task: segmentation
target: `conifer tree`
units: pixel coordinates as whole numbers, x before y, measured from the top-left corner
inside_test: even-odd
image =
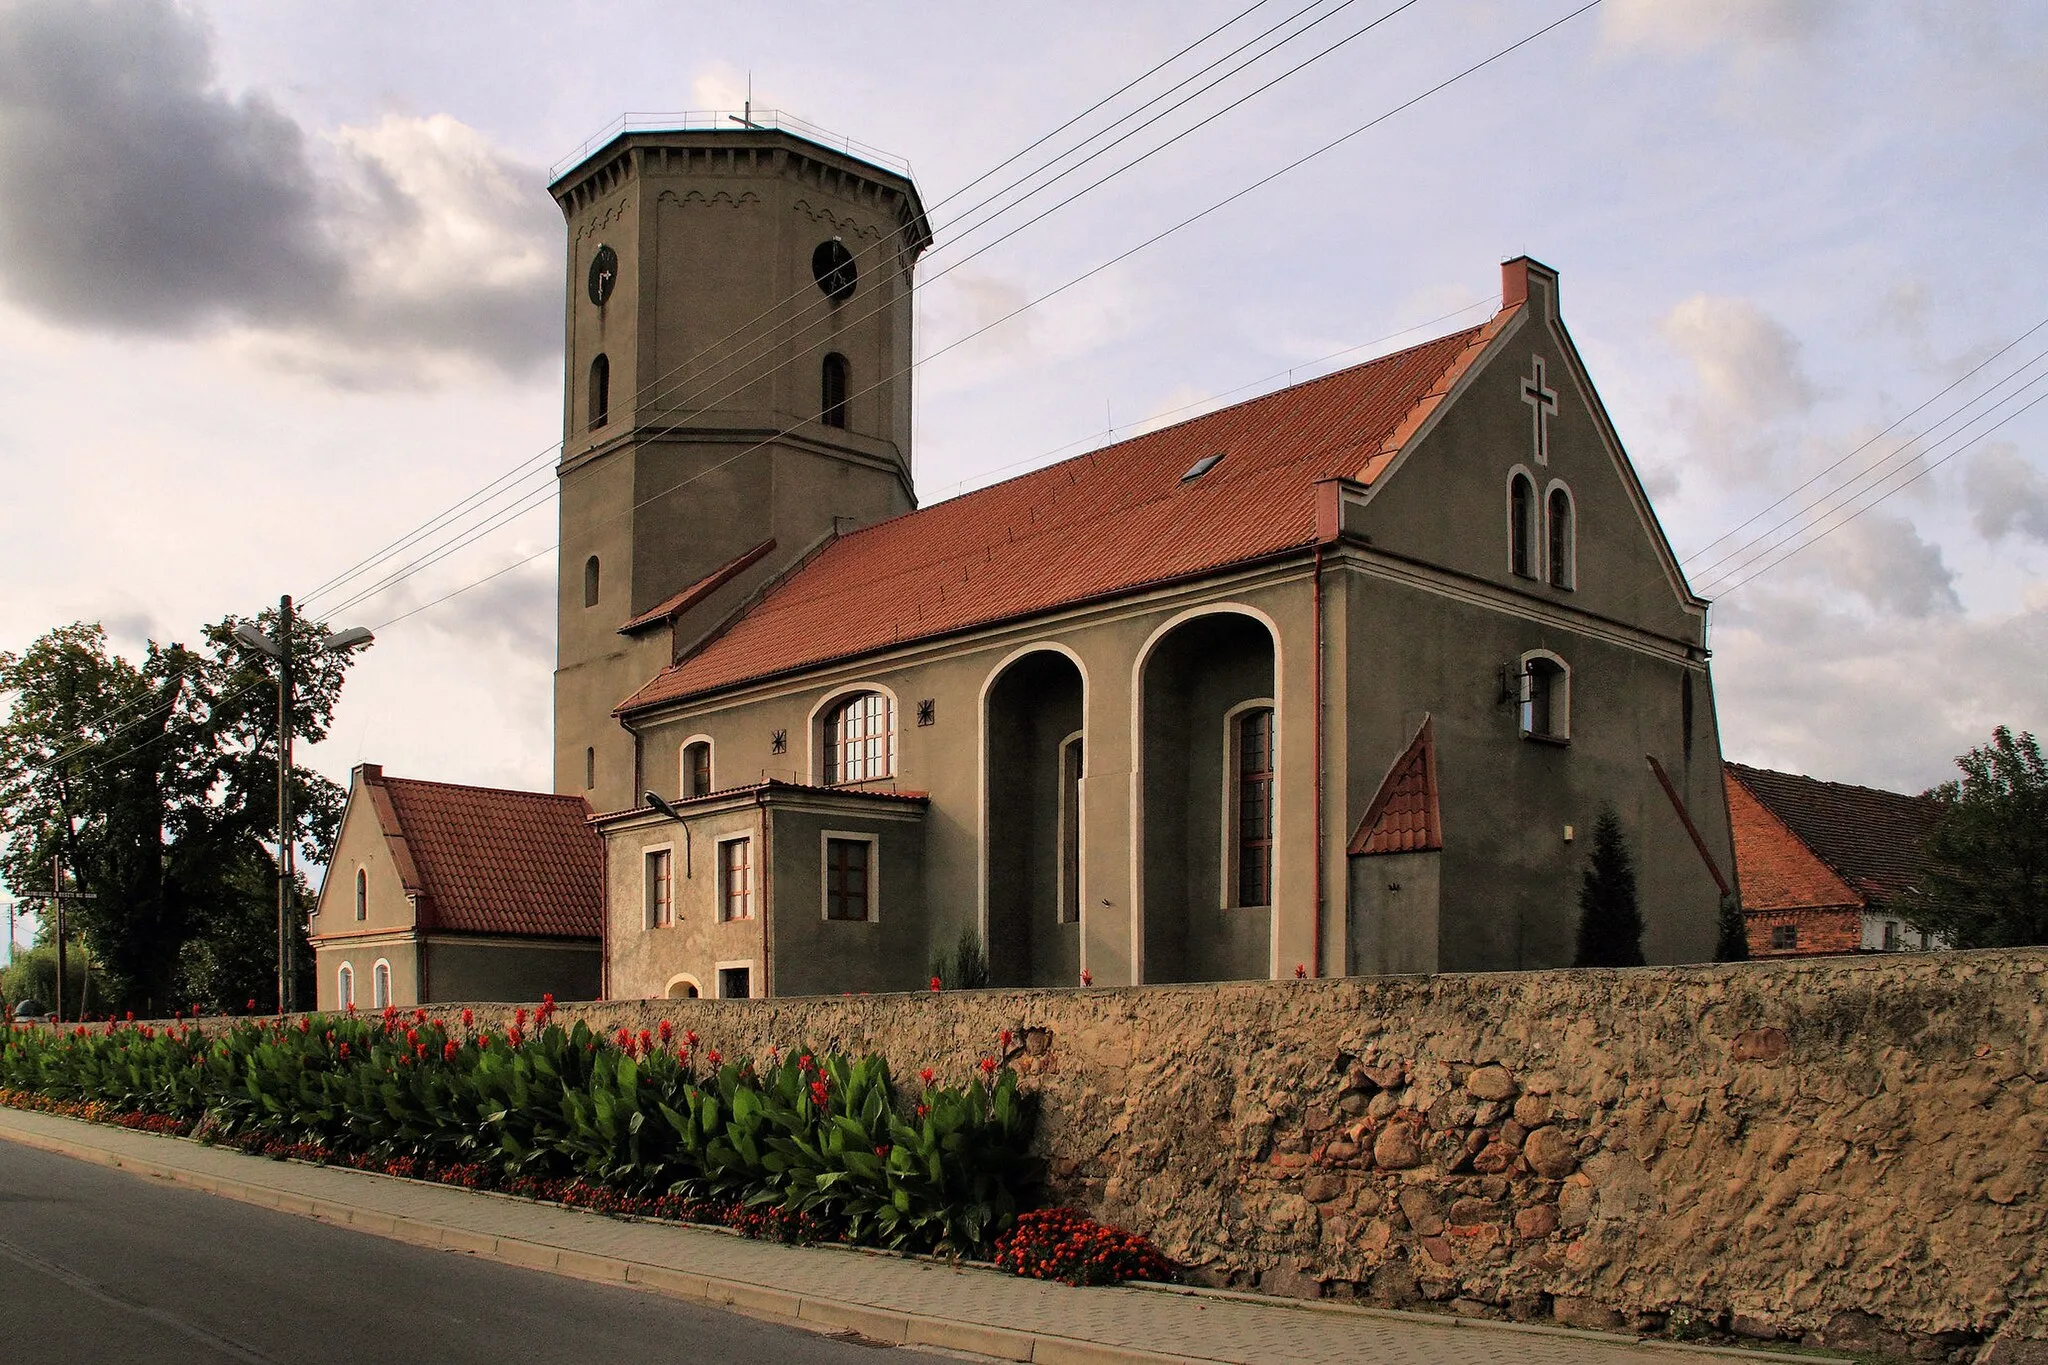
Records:
[[[1645,965],[1641,942],[1644,926],[1639,908],[1633,863],[1618,816],[1611,807],[1603,809],[1595,822],[1592,852],[1582,880],[1577,954],[1573,965],[1584,967],[1620,967]]]
[[[1721,962],[1747,961],[1749,953],[1746,924],[1736,893],[1728,892],[1721,899],[1717,921],[1717,944],[1715,960]]]

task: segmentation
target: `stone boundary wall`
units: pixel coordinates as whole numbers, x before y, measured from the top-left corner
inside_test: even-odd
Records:
[[[1938,1358],[1974,1339],[2048,1337],[2048,949],[1834,958],[1689,967],[774,1000],[612,1002],[564,1009],[607,1031],[671,1020],[732,1058],[799,1044],[883,1053],[901,1082],[927,1064],[959,1080],[1011,1030],[1011,1062],[1043,1100],[1041,1141],[1059,1197],[1151,1238],[1208,1284],[1398,1305],[1429,1299],[1470,1314],[1652,1331],[1684,1323]]]

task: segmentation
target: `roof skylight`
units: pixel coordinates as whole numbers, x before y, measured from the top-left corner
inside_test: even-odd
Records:
[[[1181,476],[1180,482],[1186,483],[1195,479],[1208,472],[1224,458],[1224,451],[1203,456]]]

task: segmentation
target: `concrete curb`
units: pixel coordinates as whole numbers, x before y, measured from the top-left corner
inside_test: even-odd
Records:
[[[0,1138],[39,1150],[425,1248],[470,1254],[503,1264],[597,1282],[617,1284],[827,1332],[850,1331],[892,1345],[927,1346],[1040,1365],[1159,1365],[1163,1362],[1215,1362],[1217,1358],[1166,1354],[1044,1333],[944,1319],[818,1296],[511,1237],[498,1236],[282,1190],[256,1182],[220,1177],[1,1127]],[[1309,1314],[1398,1321],[1428,1327],[1560,1337],[1698,1355],[1810,1365],[1826,1356],[1688,1344],[1575,1329],[1301,1300],[1187,1286],[1136,1284],[1127,1287],[1153,1293],[1241,1302]],[[373,1180],[402,1179],[343,1167],[328,1168]],[[64,1116],[38,1114],[41,1118],[80,1123]]]

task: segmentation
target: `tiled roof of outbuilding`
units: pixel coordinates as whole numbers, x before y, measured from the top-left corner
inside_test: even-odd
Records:
[[[1745,909],[1803,905],[1881,902],[1900,896],[1916,882],[1925,863],[1920,844],[1940,813],[1931,799],[1728,763],[1725,768]],[[1800,848],[1820,867],[1801,865]]]
[[[1437,787],[1432,719],[1426,716],[1412,743],[1392,766],[1364,815],[1347,850],[1352,857],[1409,852],[1441,851],[1443,842]]]
[[[599,937],[602,912],[602,839],[589,827],[589,805],[580,797],[389,777],[365,772],[363,778],[408,890],[419,894],[419,928],[465,932],[554,937]]]
[[[659,674],[618,707],[624,713],[759,678],[1196,575],[1314,543],[1316,532],[1314,483],[1337,476],[1371,482],[1518,309],[1519,304],[1470,329],[1144,435],[848,534],[827,545],[706,646]],[[1211,454],[1223,457],[1197,479],[1182,476]]]

